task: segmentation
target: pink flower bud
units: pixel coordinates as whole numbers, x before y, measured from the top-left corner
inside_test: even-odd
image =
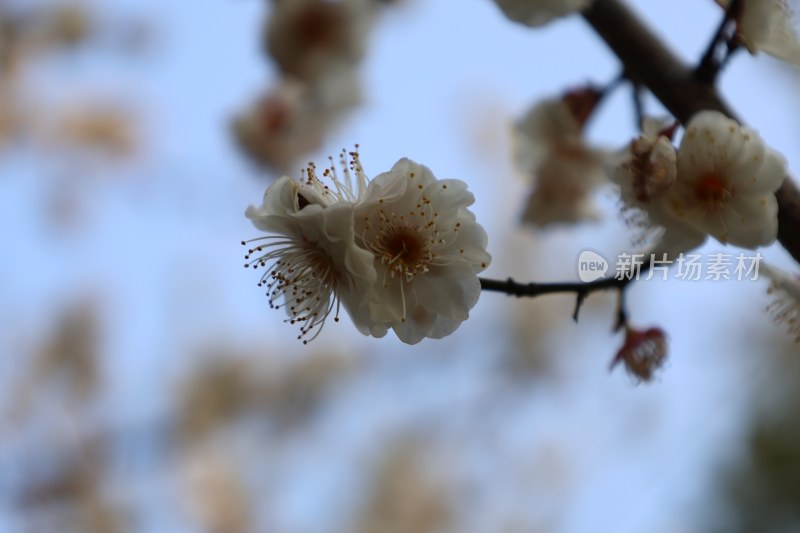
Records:
[[[667,345],[666,336],[663,330],[656,327],[652,327],[645,330],[638,330],[626,325],[625,332],[625,341],[613,360],[610,368],[613,369],[618,363],[623,362],[627,371],[639,381],[651,381],[655,371],[661,367],[666,359],[667,353]]]

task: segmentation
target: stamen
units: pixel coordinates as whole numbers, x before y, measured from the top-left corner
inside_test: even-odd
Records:
[[[330,257],[313,242],[306,239],[297,240],[282,236],[266,236],[242,242],[250,242],[266,239],[274,241],[249,251],[247,257],[256,252],[262,253],[258,257],[254,257],[246,266],[266,269],[258,281],[258,286],[265,287],[269,305],[273,309],[286,308],[289,315],[285,322],[302,324],[299,337],[305,343],[316,338],[326,319],[335,308],[338,320],[339,303],[336,293],[337,277],[335,268]],[[303,338],[310,335],[308,339]]]

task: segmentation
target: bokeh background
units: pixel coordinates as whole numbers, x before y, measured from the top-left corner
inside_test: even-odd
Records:
[[[574,301],[563,295],[524,301],[486,292],[459,331],[445,339],[407,347],[393,338],[363,338],[347,320],[330,325],[307,347],[295,340],[297,331],[269,308],[253,271],[244,270],[240,240],[258,235],[242,213],[281,171],[254,163],[238,146],[230,124],[280,77],[261,45],[270,3],[256,0],[89,1],[1,0],[0,13],[0,236],[0,531],[367,533],[796,531],[800,529],[800,448],[797,344],[767,314],[766,282],[642,281],[628,293],[632,323],[663,327],[670,337],[670,362],[653,383],[640,384],[609,364],[623,340],[612,332],[613,295],[591,295],[577,324],[570,319]],[[618,75],[620,65],[578,16],[535,31],[508,22],[490,0],[401,0],[377,5],[357,72],[362,101],[326,124],[320,146],[300,156],[290,170],[359,144],[366,173],[377,175],[405,155],[430,166],[438,177],[465,179],[478,198],[473,210],[490,235],[488,277],[546,281],[576,280],[576,256],[586,247],[612,255],[631,246],[612,190],[597,194],[605,214],[602,222],[535,232],[518,224],[529,183],[512,165],[510,123],[536,101],[588,81],[604,83]],[[798,71],[767,58],[741,55],[721,77],[721,90],[745,119],[798,170],[799,110]],[[722,14],[714,2],[637,0],[631,4],[689,61],[699,57]],[[608,99],[587,134],[603,147],[620,147],[636,133],[629,89],[623,86]],[[761,251],[772,264],[797,272],[788,255],[777,245]],[[736,252],[711,242],[703,251]]]

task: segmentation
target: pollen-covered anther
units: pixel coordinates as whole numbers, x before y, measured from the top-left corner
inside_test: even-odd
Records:
[[[408,280],[419,274],[427,272],[433,257],[430,248],[430,244],[435,244],[435,240],[429,237],[432,227],[427,225],[421,227],[404,224],[395,224],[389,219],[385,219],[375,241],[372,245],[372,249],[378,256],[382,264],[387,265],[391,277],[400,276]]]
[[[273,240],[267,247],[262,245],[250,250],[247,257],[255,253],[261,254],[245,265],[265,270],[257,283],[259,287],[265,287],[269,306],[273,309],[285,308],[290,316],[285,321],[291,324],[302,323],[300,338],[312,335],[310,340],[316,337],[328,316],[335,310],[338,318],[338,301],[335,294],[337,279],[335,266],[330,256],[309,239],[290,240],[273,237],[261,237],[253,240]]]

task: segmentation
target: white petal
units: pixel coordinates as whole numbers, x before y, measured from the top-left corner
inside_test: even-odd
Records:
[[[480,284],[477,278],[472,275],[471,268],[462,266],[451,266],[446,269],[439,269],[439,276],[435,271],[416,280],[414,288],[416,295],[417,303],[437,314],[445,316],[455,320],[462,321],[467,319],[469,315],[468,311],[477,303]],[[457,269],[464,269],[468,270],[459,273]]]
[[[795,25],[794,14],[791,10],[786,0],[745,0],[744,11],[740,31],[748,44],[751,50],[761,50],[780,59],[800,65],[800,42]]]
[[[743,148],[745,142],[740,132],[739,124],[716,111],[702,111],[693,116],[687,126],[678,151],[677,157],[678,179],[687,182],[695,182],[705,177],[709,173],[718,174],[720,178],[729,177],[729,170]]]
[[[415,343],[426,337],[439,337],[453,331],[461,321],[466,319],[480,292],[480,283],[476,274],[486,268],[491,258],[486,251],[487,235],[468,208],[475,200],[464,182],[457,180],[437,181],[428,167],[402,158],[389,172],[377,177],[371,182],[366,195],[358,204],[354,218],[355,232],[362,247],[373,254],[377,276],[366,305],[356,301],[351,306],[361,322],[359,330],[381,331],[391,327],[403,342]],[[366,308],[369,312],[366,318],[363,312]]]
[[[749,197],[732,200],[725,213],[725,217],[727,228],[727,242],[734,245],[752,249],[770,244],[776,239],[778,226],[777,217],[777,201],[770,192],[761,197]]]
[[[786,178],[788,173],[786,161],[780,154],[769,148],[766,148],[760,161],[760,166],[754,168],[756,162],[752,161],[737,171],[738,177],[735,184],[736,193],[744,193],[750,195],[755,195],[775,192],[781,185]]]
[[[701,246],[707,238],[705,234],[696,230],[690,226],[678,224],[677,225],[665,227],[661,236],[654,246],[650,249],[646,255],[655,254],[656,258],[661,259],[665,253],[668,260],[674,260],[679,254],[687,252]]]

